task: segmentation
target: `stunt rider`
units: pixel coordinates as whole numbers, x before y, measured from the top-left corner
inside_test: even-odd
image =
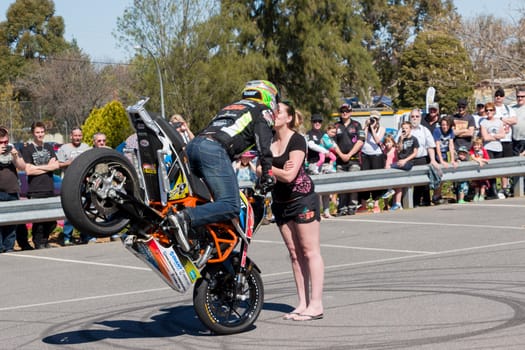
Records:
[[[255,146],[259,153],[259,157],[262,168],[262,175],[260,179],[261,189],[265,192],[269,192],[275,183],[275,178],[271,175],[272,161],[272,153],[270,149],[275,115],[278,111],[279,94],[277,89],[273,83],[263,80],[257,80],[246,83],[242,93],[242,99],[225,107],[218,112],[207,127],[189,142],[186,149],[192,172],[205,180],[213,196],[213,202],[190,208],[186,208],[180,212],[169,214],[168,219],[175,228],[175,238],[183,251],[189,252],[191,247],[188,241],[188,233],[190,228],[233,219],[239,215],[240,207],[239,185],[232,165],[232,161],[251,148]]]

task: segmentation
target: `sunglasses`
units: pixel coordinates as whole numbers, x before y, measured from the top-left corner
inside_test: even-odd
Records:
[[[518,95],[515,97],[520,98],[525,98],[525,95]]]
[[[5,145],[9,144],[9,140],[5,140],[7,141],[0,141],[0,144],[7,144]]]
[[[494,109],[485,109],[486,112],[494,112]]]
[[[421,116],[419,115],[412,115],[409,117],[414,118],[421,118]]]
[[[323,122],[321,121],[313,121],[312,123],[314,124],[321,123]]]

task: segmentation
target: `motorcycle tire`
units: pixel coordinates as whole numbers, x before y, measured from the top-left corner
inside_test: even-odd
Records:
[[[236,293],[236,287],[235,276],[222,264],[207,266],[201,273],[203,277],[199,280],[195,286],[193,296],[194,308],[198,317],[205,326],[213,332],[217,334],[224,335],[238,333],[248,330],[258,318],[264,302],[264,291],[262,279],[259,272],[255,267],[247,272],[244,284],[242,288],[242,293]]]
[[[94,190],[116,186],[117,190],[133,196],[140,197],[140,191],[138,178],[133,167],[126,157],[113,149],[105,148],[94,148],[79,155],[68,167],[65,173],[61,189],[61,201],[63,209],[68,221],[78,230],[83,233],[100,238],[108,237],[121,231],[129,222],[129,218],[114,201],[97,196]],[[96,172],[98,179],[96,184],[90,181]],[[117,176],[110,177],[112,173]]]

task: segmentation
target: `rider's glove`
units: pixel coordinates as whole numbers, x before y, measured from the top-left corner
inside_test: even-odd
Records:
[[[266,194],[272,190],[276,183],[276,181],[275,177],[270,174],[272,173],[265,173],[260,177],[259,182],[259,187],[262,194]]]

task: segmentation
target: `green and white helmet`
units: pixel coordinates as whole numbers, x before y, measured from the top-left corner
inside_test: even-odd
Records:
[[[263,80],[254,80],[246,83],[246,84],[242,92],[242,98],[256,101],[265,105],[273,111],[277,109],[277,105],[280,99],[279,92],[275,85],[269,81]]]

